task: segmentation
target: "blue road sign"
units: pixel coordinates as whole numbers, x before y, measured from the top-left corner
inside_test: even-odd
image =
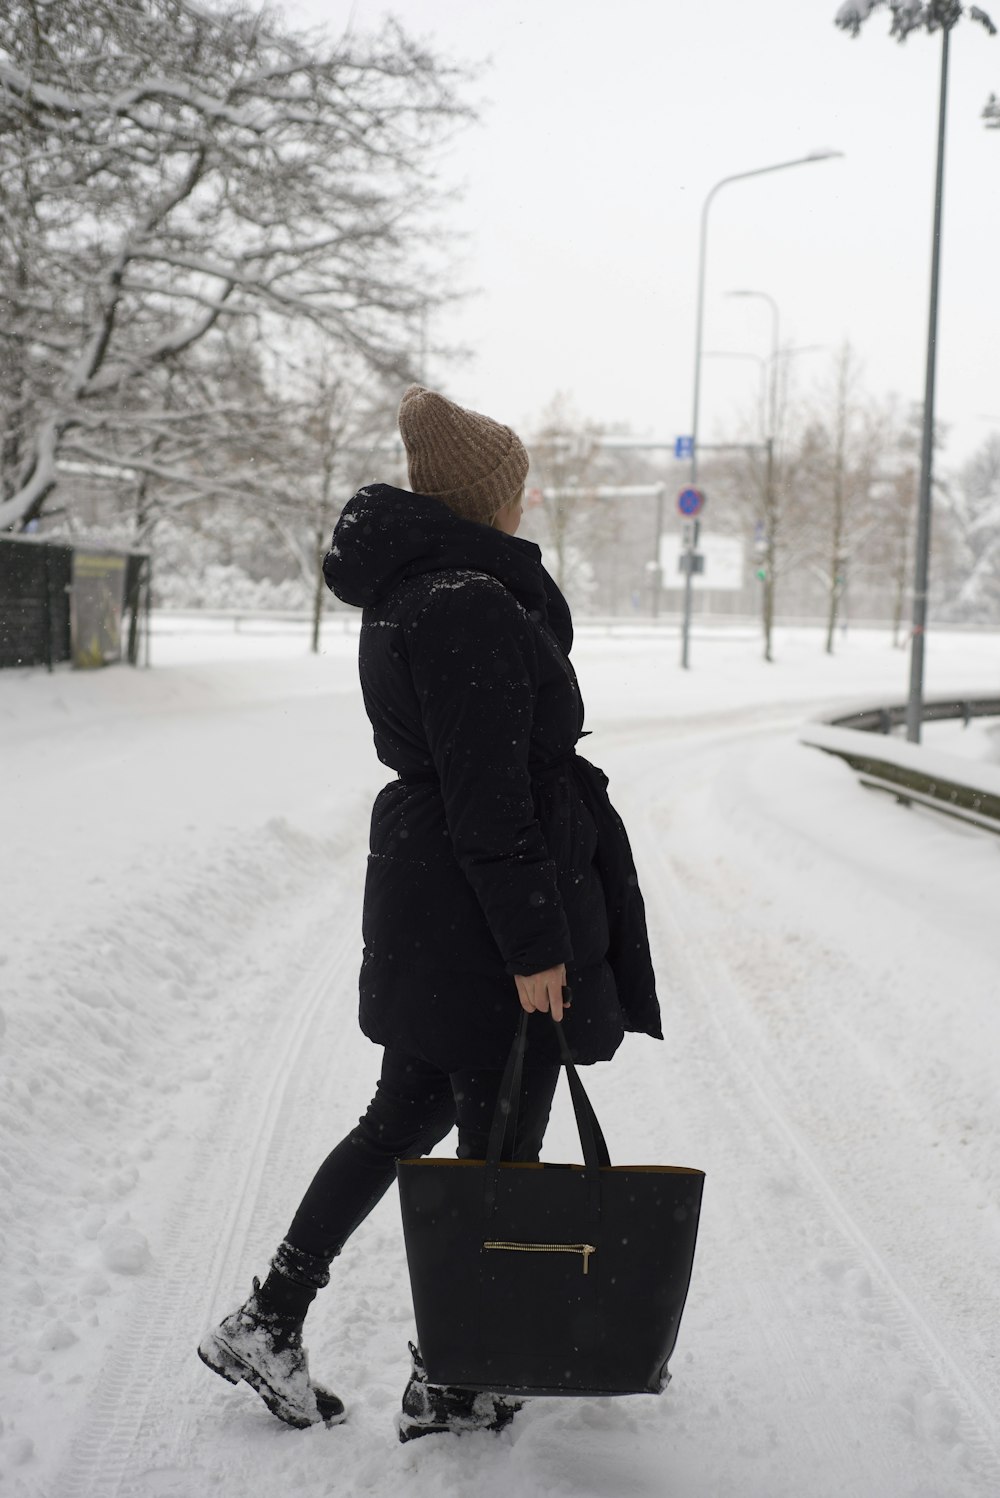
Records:
[[[691,458],[693,454],[693,436],[679,436],[675,438],[675,459],[679,459]]]
[[[685,516],[693,516],[698,514],[704,505],[705,499],[704,493],[700,489],[688,487],[681,491],[678,497],[677,506],[680,513]]]

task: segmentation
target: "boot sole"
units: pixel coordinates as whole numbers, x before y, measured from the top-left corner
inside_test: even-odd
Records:
[[[411,1440],[434,1434],[459,1434],[447,1425],[408,1425],[400,1421],[397,1425],[399,1442],[405,1443]]]
[[[507,1418],[486,1424],[457,1420],[451,1423],[438,1422],[424,1423],[409,1420],[405,1414],[397,1415],[396,1426],[400,1442],[405,1443],[411,1440],[434,1434],[448,1434],[456,1436],[484,1433],[498,1434],[509,1428],[513,1418],[513,1412]]]
[[[346,1418],[346,1412],[338,1399],[334,1405],[328,1402],[336,1397],[331,1395],[324,1399],[327,1391],[314,1388],[319,1416],[317,1420],[310,1419],[292,1406],[270,1385],[259,1372],[241,1358],[217,1335],[209,1334],[197,1348],[198,1356],[205,1365],[234,1386],[243,1381],[259,1395],[271,1413],[284,1423],[294,1428],[305,1429],[319,1423],[334,1425],[342,1423]]]

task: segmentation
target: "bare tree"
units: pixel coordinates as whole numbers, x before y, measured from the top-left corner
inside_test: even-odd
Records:
[[[740,496],[741,508],[747,513],[758,541],[758,573],[761,583],[761,618],[765,661],[774,661],[773,630],[780,584],[813,555],[814,530],[809,481],[820,439],[815,429],[804,424],[792,394],[791,358],[781,357],[775,379],[772,447],[762,452],[758,443],[748,442],[745,452],[721,465],[729,483]]]
[[[828,592],[828,620],[825,652],[832,655],[837,618],[848,558],[845,548],[845,535],[848,525],[849,488],[847,470],[848,427],[851,414],[849,405],[852,381],[855,371],[850,345],[844,343],[837,357],[835,378],[836,389],[829,513]]]
[[[918,501],[919,461],[922,414],[919,405],[911,408],[908,418],[900,425],[896,402],[892,398],[883,406],[881,480],[878,486],[878,523],[873,538],[873,551],[879,568],[888,578],[891,591],[892,648],[902,648],[906,643],[903,633],[903,622],[912,563]]]
[[[832,655],[838,620],[855,563],[879,522],[869,499],[879,475],[887,434],[886,415],[882,408],[864,395],[860,385],[861,371],[850,344],[845,342],[835,356],[832,380],[814,401],[807,480],[811,497],[811,518],[817,554],[810,565],[822,580],[826,595],[827,628],[825,650]]]
[[[918,468],[913,463],[895,474],[887,487],[885,498],[885,514],[887,538],[890,549],[889,575],[892,587],[892,648],[901,648],[906,642],[903,636],[903,624],[908,580],[912,564],[912,544],[917,504]]]
[[[0,270],[6,290],[2,329],[0,528],[22,526],[43,511],[65,461],[115,464],[139,486],[153,480],[174,505],[214,492],[244,497],[254,491],[252,466],[233,464],[268,413],[218,396],[222,370],[233,374],[233,350],[285,338],[290,325],[305,322],[379,369],[405,370],[414,321],[435,297],[425,213],[432,184],[433,153],[446,127],[468,115],[455,96],[458,75],[389,21],[374,38],[349,32],[336,42],[291,34],[272,14],[234,5],[212,11],[192,0],[10,0],[0,13]]]
[[[283,474],[274,474],[274,502],[268,509],[268,522],[277,540],[295,563],[312,599],[312,651],[318,652],[323,613],[330,597],[320,566],[342,505],[364,482],[370,480],[386,433],[393,432],[398,394],[359,359],[333,361],[328,347],[321,347],[297,372],[305,388],[301,400],[287,405],[285,415],[296,433],[291,465]]]
[[[868,605],[873,611],[888,612],[892,622],[892,647],[905,646],[903,622],[910,585],[916,526],[923,408],[915,402],[902,414],[895,395],[879,400],[868,398],[860,415],[848,473],[854,475],[855,499],[851,502],[847,544],[851,574],[865,583]],[[942,583],[942,567],[960,568],[961,561],[942,533],[935,540],[935,570],[938,589]],[[934,433],[935,452],[944,447],[947,428],[937,422]],[[937,479],[934,488],[946,499],[949,486]]]
[[[537,511],[543,540],[553,553],[555,581],[565,591],[573,581],[579,581],[580,564],[587,560],[598,503],[594,492],[600,481],[601,452],[598,441],[600,429],[579,416],[566,396],[560,393],[555,396],[542,415],[541,424],[530,439],[531,466],[528,484],[541,492],[544,498]]]

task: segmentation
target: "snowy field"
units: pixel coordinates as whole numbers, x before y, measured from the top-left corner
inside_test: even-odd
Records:
[[[583,634],[574,653],[594,732],[585,752],[607,770],[635,844],[661,983],[666,1043],[629,1037],[615,1061],[585,1073],[616,1163],[680,1163],[708,1172],[696,1272],[666,1397],[531,1403],[507,1433],[397,1443],[392,1421],[407,1374],[411,1308],[394,1193],[349,1244],[306,1324],[312,1367],[349,1405],[344,1427],[296,1432],[277,1423],[254,1395],[213,1378],[193,1353],[202,1329],[244,1297],[283,1232],[315,1165],[366,1107],[379,1057],[355,1026],[367,809],[387,774],[375,759],[356,681],[356,636],[333,621],[320,658],[307,655],[301,629],[160,621],[150,670],[0,674],[2,869],[0,955],[0,1494],[5,1498],[318,1498],[323,1495],[424,1498],[995,1498],[1000,1491],[1000,936],[1000,839],[861,789],[841,763],[796,743],[797,726],[826,707],[903,699],[907,661],[882,635],[853,633],[827,658],[818,631],[778,632],[778,664],[765,666],[751,631],[696,631],[690,674],[679,670],[675,635],[622,640]],[[929,641],[929,691],[997,692],[1000,636],[958,634]],[[997,726],[934,727],[927,740],[946,752],[1000,762]],[[578,1158],[567,1100],[559,1099],[547,1157]]]

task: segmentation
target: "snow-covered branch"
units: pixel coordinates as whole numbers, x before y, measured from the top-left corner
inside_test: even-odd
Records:
[[[979,7],[972,5],[969,9],[969,15],[970,19],[978,22],[987,30],[988,34],[992,36],[997,34],[997,27],[992,21],[989,15]]]
[[[924,29],[930,32],[953,28],[967,9],[957,0],[913,0],[845,0],[835,13],[835,24],[855,36],[859,35],[862,26],[875,10],[886,4],[891,13],[890,35],[903,42],[913,30]],[[977,5],[967,7],[968,18],[982,25],[990,35],[995,35],[997,30],[988,13]]]
[[[214,123],[226,123],[261,134],[269,122],[251,108],[237,109],[176,79],[151,77],[138,85],[112,94],[91,93],[54,88],[23,73],[0,60],[0,86],[14,98],[44,109],[52,114],[85,123],[92,119],[121,116],[136,117],[136,106],[148,101],[159,102],[167,100],[184,105]]]
[[[147,373],[152,366],[181,354],[204,337],[225,310],[225,303],[234,288],[230,282],[203,315],[160,339],[147,344],[141,354],[108,369],[100,376],[90,379],[87,385],[78,392],[81,397],[93,397],[118,388],[125,380]]]
[[[249,494],[253,495],[255,487],[245,482],[229,483],[212,474],[201,475],[190,466],[174,467],[130,453],[116,462],[115,469],[128,478],[142,473],[182,492],[187,503],[213,497],[227,496],[245,503]],[[106,449],[92,447],[84,443],[74,442],[72,446],[72,459],[100,466],[108,466],[108,453]],[[166,505],[174,509],[179,501],[173,497]],[[266,494],[265,489],[258,489],[255,496],[262,499]]]

